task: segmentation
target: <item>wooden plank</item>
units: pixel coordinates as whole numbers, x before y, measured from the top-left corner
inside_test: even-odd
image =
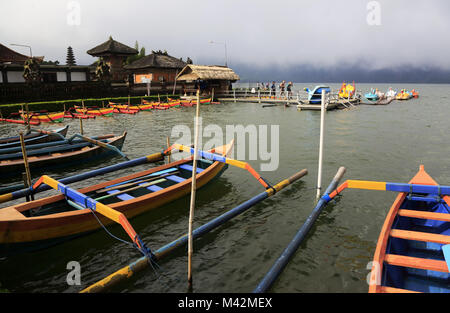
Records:
[[[429,242],[433,242],[443,244],[450,244],[450,236],[445,235],[428,233],[422,232],[393,229],[390,233],[390,236],[397,238],[411,240]]]
[[[397,288],[384,286],[380,286],[379,291],[382,293],[419,293],[421,292],[409,290]]]
[[[403,210],[399,210],[398,215],[406,217],[416,218],[433,220],[437,220],[441,221],[450,222],[450,214],[444,213],[438,213],[423,211],[412,210],[408,210],[402,209]]]
[[[0,220],[4,221],[11,220],[16,220],[20,219],[21,220],[26,219],[26,217],[15,209],[11,207],[7,208],[4,208],[0,209]]]
[[[384,261],[390,265],[415,268],[419,269],[437,271],[442,272],[449,273],[449,270],[445,261],[436,260],[420,258],[406,256],[398,255],[386,254]]]

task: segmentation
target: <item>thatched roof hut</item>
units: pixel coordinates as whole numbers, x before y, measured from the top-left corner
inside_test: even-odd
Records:
[[[183,69],[177,76],[177,81],[193,81],[198,80],[213,81],[211,80],[220,81],[218,80],[234,82],[241,78],[231,69],[225,66],[216,66],[218,65],[211,66],[201,65],[197,65],[187,64]]]

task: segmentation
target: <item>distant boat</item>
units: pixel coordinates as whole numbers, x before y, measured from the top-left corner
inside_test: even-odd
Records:
[[[373,89],[372,88],[370,92],[365,94],[365,98],[370,101],[376,101],[380,98],[379,97],[375,90]]]
[[[308,89],[310,88],[305,88],[305,91],[309,92],[308,93],[308,100],[310,104],[321,104],[322,90],[325,90],[325,93],[330,93],[331,91],[330,87],[326,86],[324,86],[318,85],[320,86],[315,86],[313,90]]]
[[[352,98],[355,94],[355,90],[356,90],[354,82],[352,83],[354,84],[346,84],[345,81],[342,85],[340,90],[339,91],[338,95],[340,99],[344,98],[345,99]]]
[[[389,89],[386,93],[386,97],[388,98],[395,97],[397,95],[397,91],[396,91],[391,88],[389,88]]]

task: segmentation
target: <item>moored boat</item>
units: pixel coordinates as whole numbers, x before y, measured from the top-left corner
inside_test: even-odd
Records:
[[[369,293],[379,293],[428,292],[437,293],[450,292],[450,276],[449,272],[450,260],[450,250],[446,256],[445,250],[450,243],[450,198],[448,194],[450,187],[442,186],[438,187],[438,183],[425,171],[422,164],[419,171],[409,182],[411,192],[402,192],[398,194],[387,215],[379,237],[374,256],[371,274]]]
[[[83,204],[67,200],[64,195],[57,195],[0,209],[0,256],[26,249],[37,249],[43,246],[59,241],[88,233],[102,228],[90,210],[83,208]],[[78,190],[82,194],[106,205],[130,218],[180,198],[190,193],[191,189],[192,169],[192,156],[185,159],[145,170],[141,172],[98,184]],[[200,188],[222,173],[228,166],[222,162],[199,159],[197,165],[196,186]],[[233,143],[215,149],[210,152],[220,156],[227,156],[231,151]],[[105,226],[113,222],[101,216],[97,216]]]
[[[338,97],[342,99],[346,99],[351,98],[355,95],[355,90],[356,92],[354,81],[353,84],[346,84],[344,81],[338,93]]]
[[[368,93],[367,93],[364,95],[367,100],[372,101],[377,101],[379,98],[379,96],[377,95],[375,90],[371,89],[372,90]]]
[[[331,91],[330,87],[322,85],[318,85],[320,86],[315,86],[313,90],[311,90],[308,88],[303,89],[307,92],[308,92],[308,100],[309,104],[321,104],[322,92],[322,90],[325,90],[325,93],[330,93]]]
[[[60,123],[64,121],[64,112],[59,112],[55,113],[30,113],[27,115],[26,113],[21,113],[21,115],[26,121],[27,117],[31,121],[35,121],[51,123]]]
[[[24,135],[24,143],[27,145],[31,144],[35,144],[53,141],[59,140],[67,134],[68,129],[68,125],[64,126],[66,127],[59,128],[52,131],[48,131],[48,133],[44,133],[37,130],[32,130],[28,133]],[[4,138],[0,138],[0,149],[5,148],[16,147],[20,146],[20,136],[14,136],[12,137]]]
[[[88,115],[101,116],[105,116],[110,117],[108,116],[113,116],[114,110],[113,108],[86,108],[75,106],[75,109],[77,113],[80,113]]]
[[[30,170],[41,171],[53,168],[59,168],[72,166],[84,162],[95,160],[113,155],[115,152],[107,148],[83,140],[75,139],[71,141],[66,140],[57,145],[44,146],[43,144],[39,144],[38,147],[31,147],[27,146],[27,157]],[[20,176],[24,169],[24,162],[22,152],[14,151],[11,153],[4,153],[0,155],[0,173],[3,177]],[[93,139],[115,147],[120,150],[126,137],[126,132],[119,136],[107,135],[91,138]]]

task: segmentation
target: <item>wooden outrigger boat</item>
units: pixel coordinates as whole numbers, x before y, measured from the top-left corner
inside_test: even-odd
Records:
[[[113,108],[84,108],[76,106],[75,105],[75,109],[77,113],[80,113],[88,115],[101,116],[107,116],[105,117],[113,116],[114,110]]]
[[[32,130],[28,133],[24,135],[24,143],[27,145],[31,144],[35,144],[54,141],[58,140],[62,137],[66,136],[68,129],[68,124],[64,127],[60,128],[53,131],[47,131],[44,133],[41,131],[36,130]],[[0,140],[0,149],[14,147],[20,147],[20,136],[12,136],[14,137],[2,138]]]
[[[43,171],[43,169],[58,168],[71,166],[77,163],[110,156],[115,153],[105,146],[101,147],[102,143],[115,147],[120,150],[124,142],[126,136],[126,132],[119,136],[107,135],[91,138],[98,142],[97,144],[83,140],[65,140],[61,142],[54,142],[61,144],[55,145],[44,146],[44,144],[39,144],[35,147],[31,146],[26,146],[28,163],[31,170]],[[5,153],[0,155],[0,174],[4,177],[8,177],[21,174],[24,169],[24,162],[22,152],[14,151],[10,151],[11,153]]]
[[[15,252],[32,249],[33,250],[94,231],[102,227],[89,209],[75,199],[69,199],[62,194],[0,209],[0,256]],[[192,168],[192,155],[191,157],[156,167],[137,173],[77,190],[87,202],[97,202],[123,214],[128,218],[132,217],[175,200],[189,194],[191,190]],[[196,186],[200,188],[222,173],[227,167],[226,163],[201,159],[197,161]],[[224,146],[213,149],[210,153],[224,159],[231,151],[233,142]],[[104,225],[109,225],[112,221],[102,216],[97,216]],[[33,186],[38,186],[43,182],[47,181],[44,176]]]
[[[50,113],[30,113],[32,112],[28,113],[28,119],[31,121],[36,121],[50,123],[60,123],[64,121],[64,117],[65,113],[64,112]],[[21,113],[21,115],[26,121],[27,117],[27,113]]]
[[[450,246],[448,246],[449,254],[445,257],[444,246],[450,244],[450,199],[449,195],[450,187],[441,186],[437,189],[438,183],[426,173],[423,166],[420,166],[420,170],[409,183],[413,188],[411,193],[403,192],[398,195],[388,213],[379,237],[373,261],[371,276],[371,283],[369,292],[374,293],[392,292],[396,293],[411,292],[430,292],[435,293],[450,292]],[[414,185],[424,186],[421,191],[418,186],[414,191]]]
[[[417,174],[412,178],[408,184],[398,183],[348,180],[329,194],[325,193],[322,199],[327,202],[347,188],[387,191],[399,192],[387,215],[380,233],[373,260],[368,292],[373,293],[446,292],[450,293],[450,186],[439,185],[424,169],[422,164]]]
[[[122,110],[129,110],[130,112],[134,111],[136,113],[140,111],[149,111],[152,109],[152,105],[133,105],[121,104],[110,102],[109,101],[109,106],[115,108],[113,109]]]

